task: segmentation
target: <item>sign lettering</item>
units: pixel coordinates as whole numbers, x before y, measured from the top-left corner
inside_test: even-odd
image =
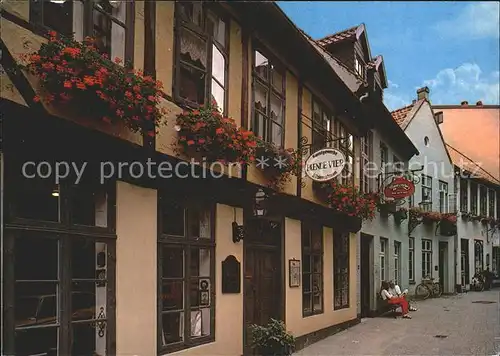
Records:
[[[331,149],[329,148],[320,150],[312,154],[307,160],[305,166],[305,172],[312,180],[320,182],[327,181],[339,175],[342,171],[346,163],[345,155],[337,149]]]
[[[402,199],[410,196],[414,194],[415,188],[414,183],[402,177],[396,177],[390,184],[386,186],[384,190],[384,194],[386,198],[398,199]]]

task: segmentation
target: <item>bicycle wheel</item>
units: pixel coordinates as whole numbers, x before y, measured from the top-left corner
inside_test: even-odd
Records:
[[[443,291],[443,289],[440,283],[434,283],[432,287],[433,287],[433,296],[436,297],[440,297],[442,295]]]
[[[416,286],[415,291],[415,295],[416,297],[424,300],[428,298],[430,296],[431,292],[428,287],[424,284],[420,284]]]

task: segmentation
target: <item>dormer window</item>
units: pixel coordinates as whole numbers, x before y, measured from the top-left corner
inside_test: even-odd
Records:
[[[355,66],[355,70],[358,75],[363,78],[365,77],[365,70],[363,60],[357,55],[355,55],[355,60],[354,64]]]

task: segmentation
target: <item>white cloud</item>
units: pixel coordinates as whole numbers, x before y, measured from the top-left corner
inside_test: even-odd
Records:
[[[473,63],[465,63],[454,69],[450,68],[444,69],[438,72],[435,78],[423,81],[423,85],[428,86],[430,90],[431,97],[433,104],[458,104],[462,101],[474,102],[481,100],[485,104],[499,104],[499,95],[500,87],[498,71],[493,72],[486,76],[477,64]]]
[[[472,39],[486,38],[490,37],[499,38],[500,34],[500,3],[496,1],[491,2],[477,2],[467,5],[462,12],[452,19],[443,20],[435,25],[435,29],[444,37],[452,37]]]
[[[409,104],[411,101],[407,96],[399,94],[393,93],[391,92],[389,88],[384,91],[384,102],[387,108],[391,111],[401,108]]]
[[[399,85],[395,83],[390,80],[388,80],[388,87],[391,88],[396,88],[396,90],[399,86]]]

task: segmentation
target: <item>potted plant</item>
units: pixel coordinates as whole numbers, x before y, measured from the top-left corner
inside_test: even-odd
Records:
[[[441,215],[440,230],[441,235],[447,236],[451,236],[456,234],[457,228],[457,215],[454,213],[447,213]]]
[[[394,219],[398,222],[400,222],[408,218],[408,209],[404,207],[399,208],[394,214]]]
[[[271,319],[267,325],[263,326],[253,324],[248,327],[251,334],[251,348],[256,351],[256,355],[263,356],[291,356],[295,348],[295,340],[294,336],[287,332],[285,324],[282,321]]]
[[[337,180],[333,180],[324,188],[327,195],[327,200],[331,208],[340,213],[342,213],[350,217],[356,217],[363,220],[371,220],[375,217],[376,201],[376,195],[370,193],[364,194],[355,186],[347,184],[340,184]]]
[[[298,156],[297,151],[291,148],[286,149],[282,148],[258,138],[255,153],[256,167],[262,170],[270,182],[270,186],[279,190],[283,189],[285,183],[291,180],[292,175],[297,175],[299,170],[299,165],[301,162]]]
[[[395,201],[396,200],[386,200],[382,199],[378,201],[377,206],[378,210],[386,214],[392,213],[396,213],[397,209],[397,205]]]
[[[89,118],[111,124],[123,122],[127,128],[134,132],[142,132],[154,137],[156,128],[162,124],[165,110],[158,105],[163,94],[161,82],[155,80],[150,76],[144,76],[142,72],[133,70],[120,65],[121,60],[117,57],[114,62],[108,59],[106,55],[100,54],[93,44],[93,39],[87,38],[82,43],[70,38],[62,37],[58,38],[53,30],[49,34],[49,41],[41,45],[40,49],[30,54],[21,55],[21,69],[38,78],[42,90],[39,96],[34,96],[34,102],[43,101],[48,104],[56,103],[65,104],[68,109],[76,107],[79,114]]]
[[[427,224],[431,224],[437,222],[441,220],[441,214],[438,212],[434,212],[430,211],[432,212],[423,212],[422,214],[423,222]]]
[[[175,128],[178,133],[178,143],[186,154],[192,156],[198,155],[210,162],[218,161],[225,164],[230,163],[239,163],[244,164],[255,161],[255,149],[257,145],[257,138],[252,132],[242,128],[238,128],[233,119],[223,116],[213,103],[194,110],[186,110],[177,115]]]

